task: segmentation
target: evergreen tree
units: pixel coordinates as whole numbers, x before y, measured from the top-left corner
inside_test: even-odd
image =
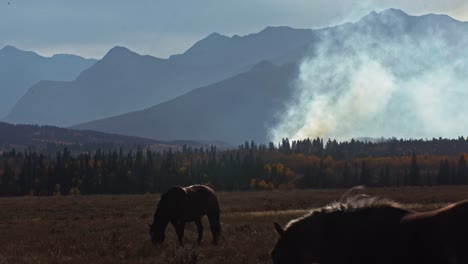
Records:
[[[350,172],[350,169],[347,162],[344,163],[343,174],[343,183],[344,187],[348,188],[352,187],[352,176]]]
[[[367,186],[371,186],[372,185],[372,181],[370,171],[365,161],[362,161],[361,166],[361,174],[360,179],[361,177],[361,183]]]
[[[410,185],[415,186],[419,185],[420,179],[420,175],[419,166],[418,166],[416,154],[413,152],[411,160],[410,171],[409,173]]]
[[[463,154],[461,154],[459,159],[458,164],[457,174],[458,184],[467,184],[468,178],[467,168],[466,161]]]

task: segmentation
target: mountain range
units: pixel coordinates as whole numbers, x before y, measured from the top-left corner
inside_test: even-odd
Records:
[[[296,64],[285,64],[278,67],[270,62],[265,61],[259,63],[249,71],[208,86],[196,89],[184,95],[164,103],[142,110],[114,117],[87,123],[73,127],[77,129],[87,129],[153,138],[165,140],[185,139],[204,140],[216,138],[233,144],[239,143],[241,139],[262,142],[267,140],[267,130],[269,126],[274,124],[276,111],[282,108],[285,99],[290,97],[291,91],[288,87],[296,68]]]
[[[173,100],[142,110],[118,116],[85,123],[74,127],[102,131],[169,140],[177,138],[210,139],[223,140],[232,143],[239,143],[248,140],[267,142],[271,140],[268,136],[279,120],[278,115],[286,111],[288,104],[298,104],[302,98],[295,98],[294,82],[299,78],[300,59],[295,59],[292,63],[276,66],[271,62],[264,61],[249,71],[237,75],[221,82],[196,89]],[[443,40],[449,49],[456,48],[458,36],[468,32],[468,24],[444,15],[411,16],[398,9],[389,9],[379,13],[373,12],[354,23],[348,23],[334,27],[309,31],[314,36],[307,47],[302,47],[303,55],[307,52],[309,59],[314,60],[315,53],[324,49],[322,43],[326,43],[326,50],[345,58],[360,49],[370,56],[380,60],[383,65],[394,72],[396,77],[409,78],[428,68],[437,66],[437,64],[430,65],[424,56],[435,55],[439,50],[428,50],[428,55],[416,56],[410,67],[399,67],[402,62],[411,61],[411,53],[418,52],[404,49],[408,42],[415,47],[426,48],[431,41],[437,42]],[[348,50],[349,46],[349,42],[354,50]],[[401,51],[401,55],[390,52]],[[316,78],[321,78],[319,73]]]
[[[313,60],[321,45],[326,42],[329,50],[345,54],[347,50],[342,44],[352,40],[359,44],[359,36],[371,40],[362,46],[362,50],[392,51],[383,49],[387,44],[407,41],[421,45],[420,40],[430,41],[437,38],[456,46],[461,36],[468,33],[468,23],[455,20],[449,16],[431,14],[420,16],[411,16],[400,10],[389,9],[378,13],[373,12],[355,22],[321,29],[295,29],[287,27],[269,27],[258,33],[242,36],[229,37],[214,33],[196,43],[183,54],[174,55],[167,59],[139,55],[123,47],[116,47],[110,50],[103,59],[84,71],[74,81],[42,81],[33,86],[18,102],[4,121],[15,123],[29,123],[71,126],[75,129],[87,129],[142,137],[161,140],[189,139],[202,140],[220,140],[235,144],[248,140],[267,142],[270,129],[278,122],[278,114],[285,111],[287,104],[294,104],[294,83],[297,79],[302,60],[306,57]],[[381,63],[392,65],[399,63],[400,57],[396,53]],[[403,76],[409,73],[404,69],[394,74]],[[431,67],[422,60],[419,67]]]
[[[268,59],[273,61],[277,60],[283,62],[293,61],[297,59],[298,49],[304,48],[314,37],[310,30],[304,30],[282,27],[278,28],[268,28],[258,33],[245,36],[226,37],[215,33],[196,43],[183,54],[172,56],[168,59],[162,59],[149,56],[142,56],[123,47],[114,47],[98,62],[88,69],[82,72],[75,81],[42,81],[33,86],[26,95],[21,98],[4,121],[14,123],[24,123],[45,124],[61,126],[69,126],[97,119],[109,117],[147,108],[174,98],[196,88],[220,81],[247,70],[262,60]]]
[[[0,51],[0,118],[8,114],[16,103],[28,90],[33,85],[42,80],[71,81],[75,79],[83,70],[89,68],[97,61],[93,59],[85,59],[79,56],[64,54],[55,55],[51,57],[44,57],[30,51],[24,51],[11,46],[5,46]]]

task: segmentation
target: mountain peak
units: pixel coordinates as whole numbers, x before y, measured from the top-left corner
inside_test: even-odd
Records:
[[[399,9],[391,8],[384,10],[378,13],[379,16],[394,17],[405,17],[409,15],[403,11]]]
[[[10,45],[7,45],[3,47],[0,51],[21,51],[15,47]]]
[[[138,55],[138,54],[125,47],[119,46],[115,46],[107,52],[107,53],[104,57],[104,58],[109,57],[126,57],[131,56]]]
[[[391,8],[378,12],[374,11],[372,11],[368,14],[366,16],[362,17],[362,20],[366,20],[380,18],[384,18],[382,17],[388,18],[392,18],[405,17],[409,15],[403,11],[399,9]]]
[[[17,54],[18,53],[24,53],[28,51],[24,51],[19,49],[15,47],[10,45],[7,45],[3,47],[0,51],[1,52]]]
[[[0,49],[0,54],[2,54],[4,56],[22,56],[39,57],[43,57],[38,54],[32,51],[28,51],[22,50],[10,45],[7,45]]]
[[[279,31],[292,30],[292,28],[287,26],[267,26],[267,27],[263,29],[263,30],[259,32],[262,33],[268,33],[275,32]]]
[[[184,52],[184,54],[196,53],[203,52],[201,53],[206,52],[210,50],[215,47],[217,47],[223,45],[219,43],[224,43],[229,41],[231,39],[230,38],[224,35],[215,32],[210,34],[206,37],[196,42],[194,45]],[[173,59],[181,55],[173,55],[169,57]]]
[[[400,23],[410,16],[409,15],[403,11],[399,9],[390,8],[385,10],[378,12],[373,11],[371,12],[367,15],[361,18],[358,22],[371,23],[379,22],[380,23],[387,24],[391,24]]]
[[[214,39],[225,38],[227,37],[217,32],[214,32],[210,34],[204,39]]]
[[[226,36],[216,32],[209,34],[208,36],[203,39],[202,39],[193,45],[196,46],[201,44],[212,43],[216,43],[220,41],[229,40],[230,38]]]

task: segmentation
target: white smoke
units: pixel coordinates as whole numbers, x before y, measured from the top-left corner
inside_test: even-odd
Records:
[[[296,94],[287,106],[287,110],[279,116],[280,122],[272,129],[271,139],[277,143],[282,138],[298,139],[322,137],[343,140],[359,137],[386,137],[411,138],[455,137],[468,135],[468,47],[466,32],[445,34],[443,29],[439,31],[430,29],[426,32],[416,32],[409,34],[376,34],[354,32],[346,33],[350,29],[345,27],[341,32],[324,36],[322,41],[311,49],[311,56],[301,63],[298,76],[293,85]],[[401,21],[390,19],[386,23],[394,23],[388,28],[404,32],[406,27]]]

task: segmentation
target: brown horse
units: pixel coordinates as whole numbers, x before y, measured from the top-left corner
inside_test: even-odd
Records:
[[[183,237],[186,222],[195,222],[198,233],[198,243],[201,243],[203,232],[203,226],[200,218],[206,215],[209,221],[214,243],[218,242],[221,230],[220,221],[220,211],[217,197],[212,189],[203,185],[194,185],[186,187],[174,187],[170,189],[162,195],[153,218],[153,222],[150,226],[149,232],[153,243],[158,244],[163,242],[165,238],[165,229],[170,222],[174,227],[178,238],[179,244],[183,244]]]
[[[292,221],[283,229],[275,222],[275,227],[280,236],[271,254],[274,264],[281,264],[285,263],[296,264],[308,263],[333,264],[395,264],[404,255],[407,242],[402,240],[399,234],[401,219],[410,212],[390,201],[371,198],[354,197],[348,199],[344,202],[337,202],[315,210],[303,217]]]
[[[391,201],[370,197],[357,196],[314,210],[306,216],[292,221],[283,229],[279,224],[275,223],[275,227],[280,237],[271,253],[274,264],[290,263],[295,264],[307,263],[334,264],[388,264],[392,263],[403,264],[417,263],[432,264],[452,264],[468,263],[468,200],[435,211],[420,213],[414,212],[403,208],[398,204]]]
[[[413,260],[418,260],[417,263],[436,264],[463,264],[468,263],[468,200],[464,200],[434,211],[415,213],[409,214],[402,218],[402,222],[405,231],[409,234],[411,247],[413,254]]]

